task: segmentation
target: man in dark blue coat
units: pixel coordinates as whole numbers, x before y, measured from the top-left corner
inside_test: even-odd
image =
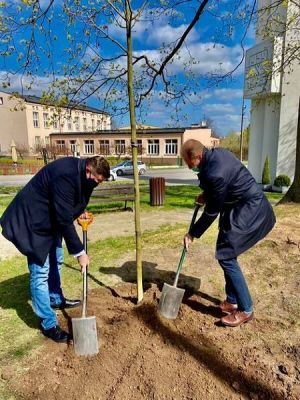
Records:
[[[67,342],[69,338],[67,332],[63,331],[58,324],[54,309],[60,309],[74,307],[80,304],[80,300],[68,300],[63,296],[60,279],[60,271],[63,261],[62,239],[64,239],[68,252],[76,257],[81,268],[85,268],[89,261],[82,242],[78,236],[73,222],[84,212],[93,189],[104,180],[108,179],[110,175],[110,168],[108,162],[102,157],[97,156],[83,160],[73,157],[67,157],[52,162],[41,169],[15,197],[1,217],[2,234],[16,246],[20,252],[27,257],[30,274],[30,286],[33,308],[41,321],[41,327],[44,334],[57,342]]]
[[[216,247],[216,257],[224,272],[226,299],[220,303],[220,309],[228,314],[220,319],[223,325],[234,327],[253,319],[253,304],[246,281],[238,263],[237,257],[267,235],[275,224],[275,217],[270,204],[248,170],[231,152],[221,148],[216,148],[208,150],[198,141],[191,139],[183,144],[181,152],[182,156],[189,168],[197,172],[203,194],[198,199],[206,204],[203,213],[183,239],[187,250],[194,238],[199,238],[219,215],[219,232]]]

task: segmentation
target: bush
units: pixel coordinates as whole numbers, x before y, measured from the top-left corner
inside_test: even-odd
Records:
[[[290,186],[291,182],[291,178],[290,180],[289,176],[282,174],[277,176],[274,182],[274,185],[278,187],[285,186]]]
[[[262,184],[266,185],[271,183],[270,170],[269,159],[270,158],[266,157],[263,169],[262,176]]]

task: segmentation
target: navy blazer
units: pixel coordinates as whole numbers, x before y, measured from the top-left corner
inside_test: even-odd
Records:
[[[15,197],[1,217],[2,234],[16,246],[21,253],[31,258],[35,262],[41,265],[45,263],[49,251],[57,236],[64,238],[69,253],[76,254],[83,250],[83,245],[77,233],[73,222],[85,209],[96,183],[86,179],[86,161],[71,157],[66,157],[52,162],[43,167]]]
[[[198,175],[206,203],[203,213],[189,232],[193,237],[199,238],[206,230],[220,213],[219,226],[219,232],[216,249],[216,259],[227,259],[236,257],[267,235],[267,234],[273,227],[275,223],[275,216],[272,207],[248,170],[232,153],[225,149],[219,148],[204,151],[201,171]]]

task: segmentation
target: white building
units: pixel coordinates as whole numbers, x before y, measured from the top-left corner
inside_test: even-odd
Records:
[[[299,28],[300,20],[300,6],[290,0],[285,5],[279,5],[277,0],[258,0],[258,20],[256,32],[256,45],[247,51],[245,63],[245,75],[244,98],[252,100],[250,126],[249,159],[249,169],[257,181],[261,182],[263,166],[267,156],[270,162],[270,169],[272,182],[278,174],[286,174],[293,180],[295,169],[295,164],[297,129],[300,89],[300,69],[299,60],[294,60],[291,56],[294,49],[300,45]]]
[[[58,108],[52,105],[47,106],[42,104],[41,99],[35,96],[23,96],[19,98],[13,97],[10,93],[0,92],[0,152],[10,154],[12,139],[18,146],[27,147],[32,154],[38,146],[44,146],[50,143],[50,133],[91,132],[95,132],[101,130],[111,129],[111,116],[107,113],[91,107],[85,106],[79,106],[72,108],[62,107]]]

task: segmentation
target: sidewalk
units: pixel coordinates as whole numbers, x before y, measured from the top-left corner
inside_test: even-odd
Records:
[[[118,212],[98,214],[94,216],[94,220],[89,229],[88,234],[88,238],[91,243],[111,237],[117,237],[135,235],[134,218],[134,213],[129,211],[121,211],[123,212]],[[155,210],[141,213],[141,224],[142,232],[148,230],[154,230],[164,225],[174,225],[178,223],[182,223],[187,225],[187,231],[192,217],[193,210],[189,209],[177,209],[179,210],[163,211]],[[0,234],[0,260],[6,259],[20,254],[14,246]],[[76,222],[75,227],[81,239],[82,233],[81,229]]]

